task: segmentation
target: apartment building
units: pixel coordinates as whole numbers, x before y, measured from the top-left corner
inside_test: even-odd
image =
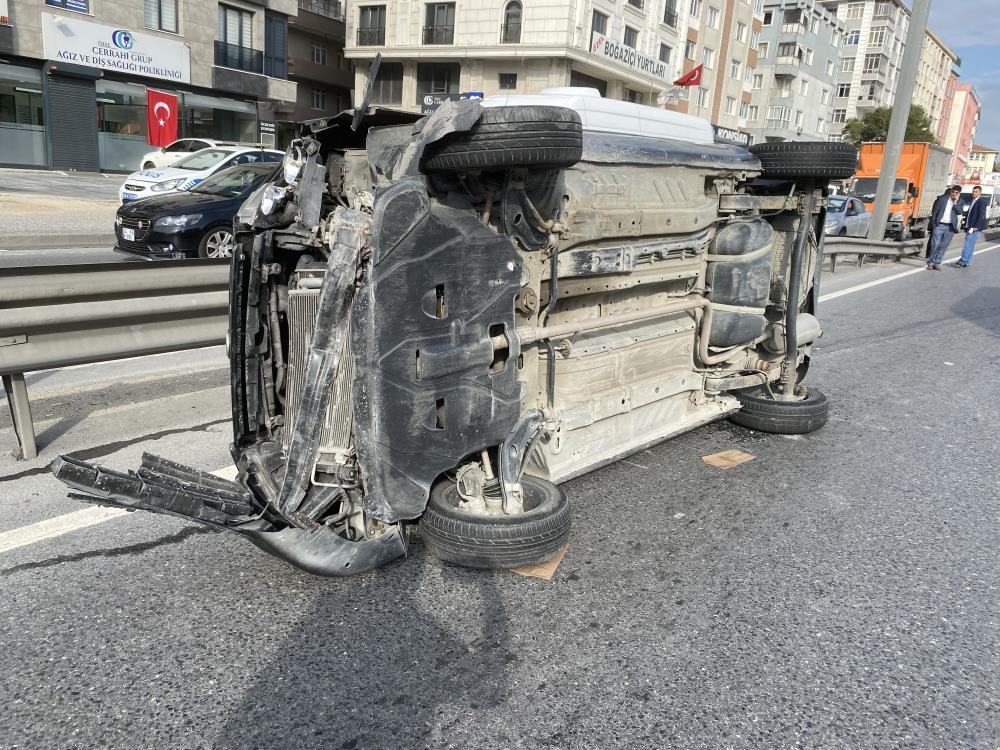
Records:
[[[178,133],[183,136],[256,141],[265,133],[273,132],[273,121],[290,114],[296,98],[296,83],[287,80],[287,26],[298,10],[294,0],[6,0],[6,21],[0,31],[0,164],[94,171],[132,171],[149,148],[146,130],[147,87],[177,95]]]
[[[913,97],[913,104],[923,107],[930,118],[932,132],[938,133],[944,120],[946,131],[948,114],[945,107],[949,94],[949,84],[954,77],[953,87],[957,82],[957,70],[960,65],[960,59],[930,28],[925,34]],[[939,145],[943,140],[944,133],[938,140]],[[955,92],[952,87],[951,96]]]
[[[836,90],[831,127],[831,139],[838,139],[847,120],[861,117],[878,107],[889,106],[894,102],[902,56],[909,27],[910,10],[901,0],[823,0],[822,4],[839,18],[845,26],[840,66],[836,73]]]
[[[966,181],[972,183],[985,182],[988,175],[994,172],[996,159],[1000,153],[995,149],[973,143],[969,156],[964,175]]]
[[[343,3],[338,0],[298,0],[298,15],[288,20],[288,78],[296,83],[297,99],[287,122],[279,123],[278,146],[287,143],[295,128],[295,123],[339,112],[352,106],[351,91],[354,81],[353,65],[345,56],[346,27]]]
[[[826,140],[829,135],[835,97],[845,92],[837,90],[836,79],[845,27],[842,21],[819,2],[812,0],[765,0],[760,41],[757,47],[757,62],[751,81],[751,97],[748,120],[750,131],[756,142],[767,141]]]
[[[956,89],[944,146],[953,152],[950,172],[953,179],[960,179],[964,176],[972,149],[981,110],[981,104],[972,84],[959,84]]]
[[[682,72],[688,72],[700,64],[704,66],[701,85],[686,92],[686,99],[671,107],[707,119],[714,125],[717,139],[748,145],[752,139],[748,131],[751,101],[751,86],[757,62],[757,45],[761,32],[765,0],[685,0],[686,19],[684,37]]]
[[[412,2],[408,0],[359,1],[348,6],[346,57],[355,62],[354,97],[357,102],[365,91],[370,63],[378,52],[382,59],[371,102],[416,111],[431,111],[444,100],[472,91],[486,95],[535,93],[545,88],[570,85],[596,87],[604,96],[656,105],[680,73],[687,30],[680,0],[548,0],[544,3],[515,0],[454,0],[450,2]]]

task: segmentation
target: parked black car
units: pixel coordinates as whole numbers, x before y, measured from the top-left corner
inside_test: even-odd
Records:
[[[124,204],[118,209],[115,221],[116,251],[149,258],[174,258],[195,257],[210,258],[231,257],[233,241],[232,224],[235,214],[249,195],[272,176],[279,167],[273,163],[237,165],[210,177],[187,191],[146,198]]]

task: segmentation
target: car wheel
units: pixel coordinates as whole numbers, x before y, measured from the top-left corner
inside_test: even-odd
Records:
[[[736,424],[762,432],[778,434],[805,434],[818,430],[826,424],[829,414],[829,402],[826,396],[818,390],[801,386],[802,398],[794,401],[773,400],[763,388],[748,389],[734,393],[741,403],[742,407],[739,411],[730,416],[730,420]]]
[[[848,143],[812,142],[784,142],[780,143],[767,143],[750,146],[748,150],[760,160],[765,178],[805,178],[846,179],[854,175],[857,167],[858,151],[856,147]]]
[[[432,489],[426,509],[419,522],[420,534],[429,551],[440,559],[466,567],[500,569],[536,564],[550,559],[568,543],[571,525],[570,509],[564,492],[552,482],[525,475],[522,479],[525,512],[515,515],[487,515],[465,511],[459,507],[460,497],[455,482],[448,480],[440,482]]]
[[[563,107],[543,106],[483,108],[479,119],[471,129],[451,134],[428,146],[422,159],[421,170],[425,172],[455,172],[486,169],[504,169],[522,167],[551,168],[566,168],[578,162],[582,155],[582,125],[579,115],[574,111]]]
[[[231,258],[233,253],[233,235],[231,229],[222,227],[216,227],[207,231],[203,237],[199,245],[198,252],[199,257],[204,258]]]

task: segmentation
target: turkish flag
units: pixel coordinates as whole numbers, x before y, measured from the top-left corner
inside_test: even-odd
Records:
[[[673,82],[674,85],[679,86],[698,86],[701,84],[703,65],[699,65],[689,72]]]
[[[147,123],[148,143],[155,146],[165,146],[177,139],[178,115],[177,111],[178,99],[176,95],[162,92],[147,88]]]

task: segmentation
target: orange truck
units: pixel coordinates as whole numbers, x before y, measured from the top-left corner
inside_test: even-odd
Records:
[[[933,201],[946,189],[952,152],[933,143],[905,143],[902,150],[891,200],[885,235],[902,241],[912,237],[927,237]],[[876,190],[881,172],[885,143],[862,143],[859,156],[859,165],[848,192],[861,199],[869,212],[873,212]]]

